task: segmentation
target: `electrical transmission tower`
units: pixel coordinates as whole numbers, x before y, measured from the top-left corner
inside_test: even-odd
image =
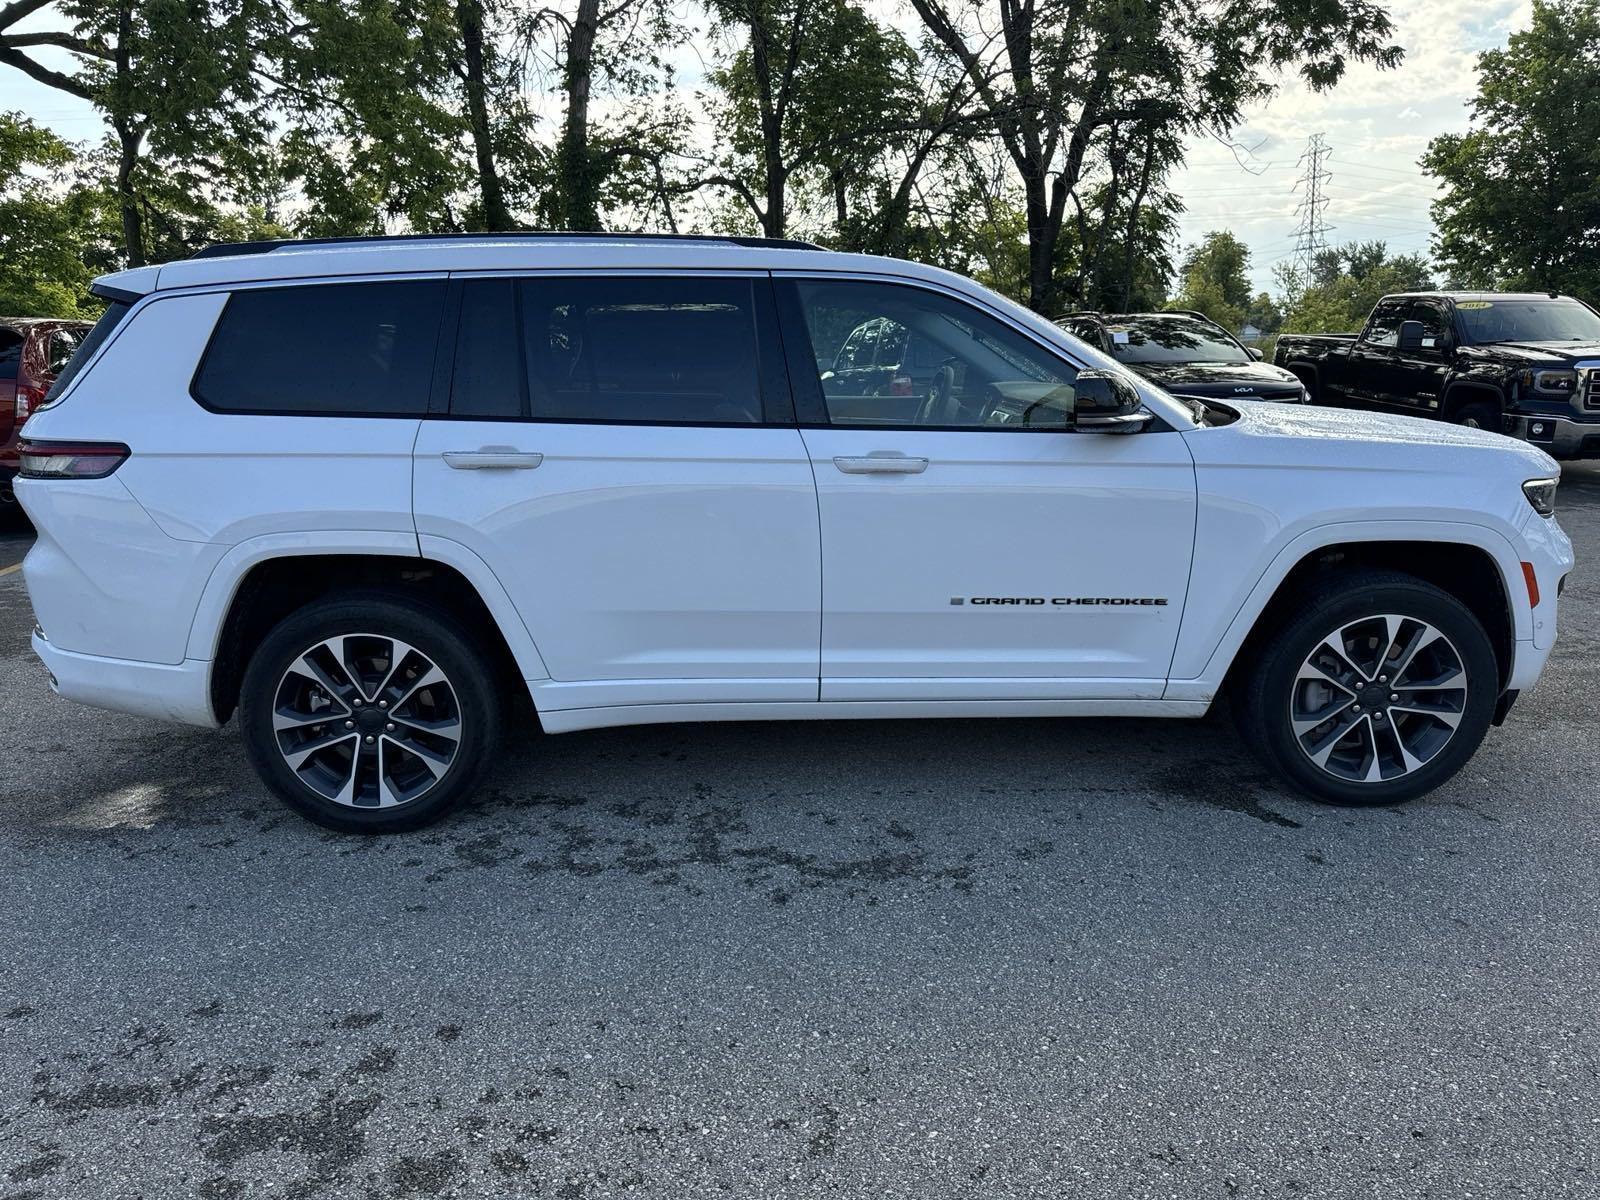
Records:
[[[1332,175],[1325,165],[1332,152],[1323,133],[1312,135],[1299,160],[1302,171],[1293,189],[1301,197],[1295,209],[1298,219],[1293,256],[1293,274],[1300,288],[1308,287],[1314,278],[1317,256],[1328,249],[1327,234],[1332,228],[1325,221],[1324,214],[1329,201],[1326,186]]]

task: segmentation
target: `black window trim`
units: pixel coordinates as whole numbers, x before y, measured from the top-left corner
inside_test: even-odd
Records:
[[[443,381],[442,396],[436,393],[423,419],[514,424],[588,425],[664,428],[705,428],[754,429],[795,427],[795,402],[771,273],[766,270],[617,268],[588,270],[567,268],[537,269],[516,268],[451,271],[451,292],[447,294],[446,311],[451,337],[441,339],[439,359],[448,359],[448,368],[435,367],[435,388]],[[455,358],[458,347],[461,294],[466,283],[476,279],[558,279],[620,278],[647,279],[676,278],[723,278],[750,282],[756,331],[756,371],[763,419],[758,422],[716,421],[669,421],[623,418],[543,417],[529,414],[525,385],[524,414],[518,417],[493,414],[456,414],[450,410]],[[452,315],[450,294],[455,297]]]
[[[287,280],[283,279],[259,280],[184,290],[171,295],[223,295],[225,299],[217,314],[187,386],[189,396],[200,408],[213,415],[224,417],[234,416],[324,419],[328,418],[417,421],[426,418],[434,399],[434,390],[438,385],[441,334],[449,314],[450,296],[450,277],[448,272],[434,272],[334,276]],[[407,282],[443,284],[444,294],[436,334],[433,375],[429,385],[428,398],[422,411],[410,413],[334,410],[300,410],[241,408],[218,408],[201,397],[195,387],[214,346],[217,331],[236,295],[245,291],[283,290],[340,285]]]
[[[788,270],[772,273],[799,428],[819,430],[949,432],[1035,436],[1078,432],[1069,427],[1029,427],[998,425],[926,425],[907,423],[836,424],[830,421],[815,363],[814,349],[799,298],[797,284],[803,282],[858,283],[910,288],[963,305],[986,316],[1039,348],[1042,352],[1071,366],[1074,372],[1099,368],[1079,360],[993,309],[957,291],[905,277],[861,273]],[[1142,433],[1171,431],[1173,427],[1156,409],[1146,407],[1152,418]]]

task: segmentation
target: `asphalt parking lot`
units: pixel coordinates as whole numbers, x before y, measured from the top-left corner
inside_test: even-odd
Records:
[[[1451,787],[1401,810],[1333,811],[1282,794],[1247,756],[1227,722],[1002,721],[658,727],[523,739],[476,805],[434,831],[374,841],[335,837],[289,816],[253,781],[236,738],[86,710],[55,699],[26,645],[32,620],[19,573],[0,574],[0,1200],[28,1197],[811,1196],[913,1197],[1593,1196],[1600,1192],[1600,723],[1600,465],[1568,466],[1560,514],[1580,553],[1550,671]],[[17,560],[24,538],[0,538],[0,569]]]

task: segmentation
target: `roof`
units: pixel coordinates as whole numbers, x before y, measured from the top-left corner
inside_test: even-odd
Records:
[[[961,276],[934,267],[886,257],[828,251],[804,243],[749,239],[636,235],[550,235],[486,234],[469,236],[409,237],[270,244],[266,251],[243,244],[235,254],[215,252],[158,266],[136,268],[102,277],[95,284],[102,294],[140,295],[159,290],[322,277],[473,272],[592,269],[635,270],[797,270],[865,274],[935,281],[994,299],[993,295]]]
[[[1443,291],[1415,291],[1411,292],[1386,294],[1382,299],[1444,299],[1457,302],[1464,301],[1547,301],[1553,299],[1572,299],[1564,294],[1547,292]]]

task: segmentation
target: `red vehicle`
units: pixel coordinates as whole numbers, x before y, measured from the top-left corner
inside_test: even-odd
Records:
[[[32,411],[42,403],[50,387],[92,327],[90,322],[49,318],[0,318],[0,503],[7,507],[15,503],[11,486],[18,469],[17,445],[21,428]]]

